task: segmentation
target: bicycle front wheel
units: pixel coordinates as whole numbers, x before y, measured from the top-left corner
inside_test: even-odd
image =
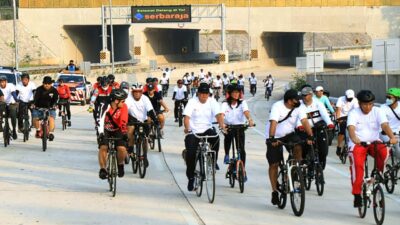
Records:
[[[346,164],[347,156],[347,147],[348,146],[344,145],[341,150],[340,158],[342,163],[342,164]]]
[[[112,196],[115,197],[116,193],[117,176],[117,160],[116,155],[113,155],[111,158],[111,172],[112,176],[111,174],[112,186]]]
[[[66,130],[67,126],[66,116],[64,114],[62,117],[62,130]]]
[[[387,164],[386,167],[386,172],[384,174],[385,186],[388,193],[392,194],[394,192],[396,179],[395,174],[391,165],[389,164]]]
[[[281,166],[278,175],[277,184],[277,188],[279,193],[279,197],[278,208],[283,209],[285,208],[287,200],[287,194],[286,189],[287,191],[287,184],[285,176],[286,177],[287,177],[282,168]]]
[[[291,190],[290,194],[292,210],[296,216],[300,216],[303,214],[305,206],[305,191],[304,182],[300,168],[296,167],[293,167],[291,171],[291,183],[293,187],[293,190]]]
[[[8,121],[7,121],[6,121],[4,127],[3,131],[4,147],[7,147],[9,144],[10,134],[9,129],[10,131]],[[7,120],[7,118],[5,119]]]
[[[237,169],[237,173],[238,181],[239,185],[240,193],[243,193],[244,191],[244,184],[245,174],[243,162],[240,159],[238,162]]]
[[[198,154],[198,156],[196,156],[195,169],[195,182],[194,182],[196,194],[199,197],[201,197],[203,188],[203,174],[204,176],[203,165],[204,161],[202,158],[202,154]]]
[[[42,125],[42,150],[45,151],[46,151],[47,147],[47,133],[48,133],[46,124],[44,122]]]
[[[161,133],[159,125],[156,130],[156,134],[158,146],[158,151],[160,152],[162,151],[161,142]]]
[[[384,195],[382,187],[379,184],[375,186],[373,193],[373,208],[375,221],[377,225],[382,225],[384,221],[385,215],[385,202]]]
[[[316,165],[315,177],[315,181],[317,192],[319,196],[322,196],[324,191],[324,185],[325,181],[324,180],[324,175],[323,170],[321,166],[322,165],[318,165],[317,167]]]
[[[144,178],[146,174],[147,165],[146,164],[147,158],[147,154],[145,152],[147,149],[146,143],[147,145],[147,143],[145,139],[141,139],[140,143],[141,147],[139,153],[139,159],[138,163],[139,171],[140,178]]]
[[[358,208],[358,211],[360,218],[364,218],[366,214],[367,209],[368,199],[366,192],[367,192],[367,188],[365,183],[363,183],[362,190],[362,206]]]
[[[215,198],[215,165],[214,156],[212,153],[208,153],[206,157],[205,173],[206,179],[206,188],[208,199],[210,203],[213,203]]]
[[[23,140],[25,142],[29,140],[29,130],[30,128],[29,121],[26,117],[24,120]]]

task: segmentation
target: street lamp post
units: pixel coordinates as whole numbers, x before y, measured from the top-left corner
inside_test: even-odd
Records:
[[[250,28],[250,14],[251,0],[248,0],[248,32],[247,30],[248,34],[248,59],[251,60],[251,43]]]
[[[18,71],[19,66],[18,53],[18,45],[17,30],[16,17],[17,13],[16,6],[16,0],[13,0],[13,20],[14,44],[15,63],[15,67]]]
[[[110,25],[111,41],[111,58],[112,70],[112,74],[114,74],[114,41],[113,32],[112,15],[112,0],[109,0],[109,15]]]

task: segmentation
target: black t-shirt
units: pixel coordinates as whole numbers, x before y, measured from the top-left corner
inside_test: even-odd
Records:
[[[152,98],[151,96],[150,98],[149,93],[149,92],[146,92],[143,94],[149,98],[152,105],[155,111],[155,112],[159,112],[161,108],[160,100],[161,101],[163,99],[162,94],[161,92],[155,92]]]
[[[53,87],[52,86],[49,90],[45,90],[43,86],[43,85],[39,87],[36,90],[34,98],[34,105],[39,108],[49,108],[55,106],[58,100],[58,94],[57,90]]]
[[[0,91],[0,97],[4,96],[4,95],[1,89]]]

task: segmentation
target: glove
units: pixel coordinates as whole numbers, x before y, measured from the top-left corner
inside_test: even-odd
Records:
[[[328,127],[328,129],[332,130],[336,127],[332,124],[330,124],[326,127]]]
[[[128,135],[127,134],[123,134],[122,140],[126,142],[128,141]]]
[[[303,126],[299,126],[298,128],[297,126],[298,131],[303,132],[305,132],[305,130]]]

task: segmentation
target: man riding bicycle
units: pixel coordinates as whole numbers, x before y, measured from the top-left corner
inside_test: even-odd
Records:
[[[177,86],[175,86],[173,95],[172,100],[175,101],[174,108],[174,112],[175,122],[178,122],[178,112],[179,106],[182,102],[185,108],[187,101],[188,97],[188,93],[186,88],[187,87],[183,85],[183,81],[182,80],[178,80],[177,82]]]
[[[109,74],[107,77],[109,82],[109,84],[112,88],[113,89],[118,89],[120,88],[120,84],[119,83],[115,81],[115,76],[113,74]]]
[[[35,138],[40,138],[40,119],[44,117],[44,112],[37,109],[42,108],[50,109],[49,112],[50,117],[49,118],[49,136],[48,134],[49,141],[53,141],[54,137],[54,133],[55,125],[54,121],[56,116],[56,112],[55,108],[58,100],[58,93],[56,89],[52,85],[54,82],[50,76],[45,76],[43,79],[42,86],[38,87],[35,93],[33,103],[35,108],[32,111],[33,123],[36,130]]]
[[[57,88],[57,93],[58,91],[59,97],[58,106],[59,112],[58,116],[61,117],[62,111],[62,106],[63,104],[65,108],[67,113],[67,123],[70,128],[71,124],[71,117],[70,102],[71,94],[69,86],[65,84],[63,79],[59,78],[58,81],[59,84]]]
[[[339,157],[345,136],[346,133],[347,123],[345,120],[347,119],[348,114],[351,110],[359,107],[358,101],[355,97],[355,93],[352,89],[348,89],[345,93],[345,96],[339,97],[336,104],[336,115],[337,121],[339,124],[339,129],[337,143],[337,148],[336,153]]]
[[[13,127],[12,136],[13,140],[17,139],[16,125],[17,117],[17,112],[18,106],[17,101],[18,101],[17,97],[16,88],[13,83],[7,83],[7,77],[5,76],[0,76],[0,89],[3,93],[6,105],[6,111],[7,117],[11,117],[12,129]]]
[[[324,90],[322,86],[317,86],[315,89],[315,93],[314,97],[324,105],[331,114],[335,113],[335,111],[332,106],[330,102],[328,97],[324,95]]]
[[[166,73],[163,73],[161,80],[160,78],[160,83],[162,86],[162,91],[167,93],[169,88],[169,80],[166,76]]]
[[[162,93],[158,91],[155,90],[154,85],[150,83],[147,86],[148,91],[143,94],[148,97],[152,105],[155,112],[160,123],[160,131],[162,135],[165,122],[165,118],[163,113],[161,111],[161,106],[163,107],[165,112],[169,112],[169,110],[166,104],[163,100]]]
[[[118,177],[124,177],[124,160],[127,156],[126,149],[127,133],[128,111],[127,105],[124,103],[127,95],[122,89],[116,89],[111,92],[110,99],[110,104],[103,115],[100,120],[99,133],[99,151],[98,156],[100,168],[99,175],[99,179],[106,179],[108,175],[106,168],[107,157],[108,147],[108,142],[107,138],[120,138],[119,140],[115,140],[115,146],[117,150],[118,166]]]
[[[18,112],[18,124],[19,132],[22,132],[23,128],[24,111],[24,107],[26,107],[30,109],[30,105],[32,104],[34,94],[36,90],[36,86],[34,82],[30,81],[30,79],[29,74],[25,73],[24,72],[21,76],[21,81],[17,86],[16,88],[17,92],[19,105]]]
[[[398,142],[391,129],[388,123],[388,121],[383,111],[379,108],[374,106],[375,96],[370,90],[361,90],[357,95],[360,107],[352,110],[348,113],[347,127],[350,139],[349,144],[350,149],[349,152],[351,176],[352,188],[352,193],[354,196],[354,207],[357,208],[362,206],[362,199],[361,194],[364,175],[364,164],[368,153],[373,157],[377,156],[376,160],[377,164],[377,168],[379,172],[383,172],[386,160],[388,156],[388,149],[384,143],[377,143],[377,151],[375,155],[374,150],[374,146],[370,145],[366,147],[362,145],[362,142],[370,142],[381,141],[379,138],[380,128],[388,135],[391,144],[395,144]]]
[[[97,128],[99,125],[99,121],[102,116],[107,108],[109,103],[109,97],[113,89],[111,85],[109,85],[109,81],[107,77],[103,76],[100,80],[100,82],[97,88],[93,92],[90,103],[90,108],[92,109],[94,108],[93,115],[95,122]]]
[[[221,96],[222,84],[223,86],[222,80],[219,74],[218,76],[217,74],[216,79],[213,80],[212,86],[214,93],[214,97],[218,95],[218,97]]]
[[[257,89],[257,78],[255,76],[254,72],[251,72],[251,74],[249,78],[250,90],[250,92],[252,92],[256,93]]]
[[[272,191],[272,196],[271,203],[276,206],[279,202],[279,197],[277,184],[278,170],[279,163],[283,157],[282,147],[279,142],[280,141],[287,143],[288,142],[298,143],[301,142],[301,138],[294,132],[297,125],[297,121],[299,120],[304,128],[308,136],[307,139],[307,144],[312,144],[313,139],[314,139],[310,124],[307,119],[307,115],[299,108],[301,99],[296,90],[290,89],[284,93],[284,99],[273,104],[268,121],[266,125],[266,131],[265,136],[267,139],[267,151],[266,155],[269,165],[269,175]],[[294,158],[299,161],[302,159],[302,144],[296,144],[293,150]]]
[[[187,134],[185,138],[186,157],[185,161],[187,166],[186,173],[188,180],[188,191],[193,191],[194,187],[194,176],[196,151],[200,140],[190,133],[195,133],[198,135],[215,135],[217,134],[212,125],[213,121],[216,119],[221,129],[225,128],[223,115],[217,102],[209,98],[209,85],[205,83],[201,83],[198,88],[198,97],[190,99],[184,111],[184,133]],[[219,137],[207,139],[212,149],[216,152],[216,157],[215,161],[217,163],[219,146]],[[219,170],[218,164],[216,164],[216,169]]]

